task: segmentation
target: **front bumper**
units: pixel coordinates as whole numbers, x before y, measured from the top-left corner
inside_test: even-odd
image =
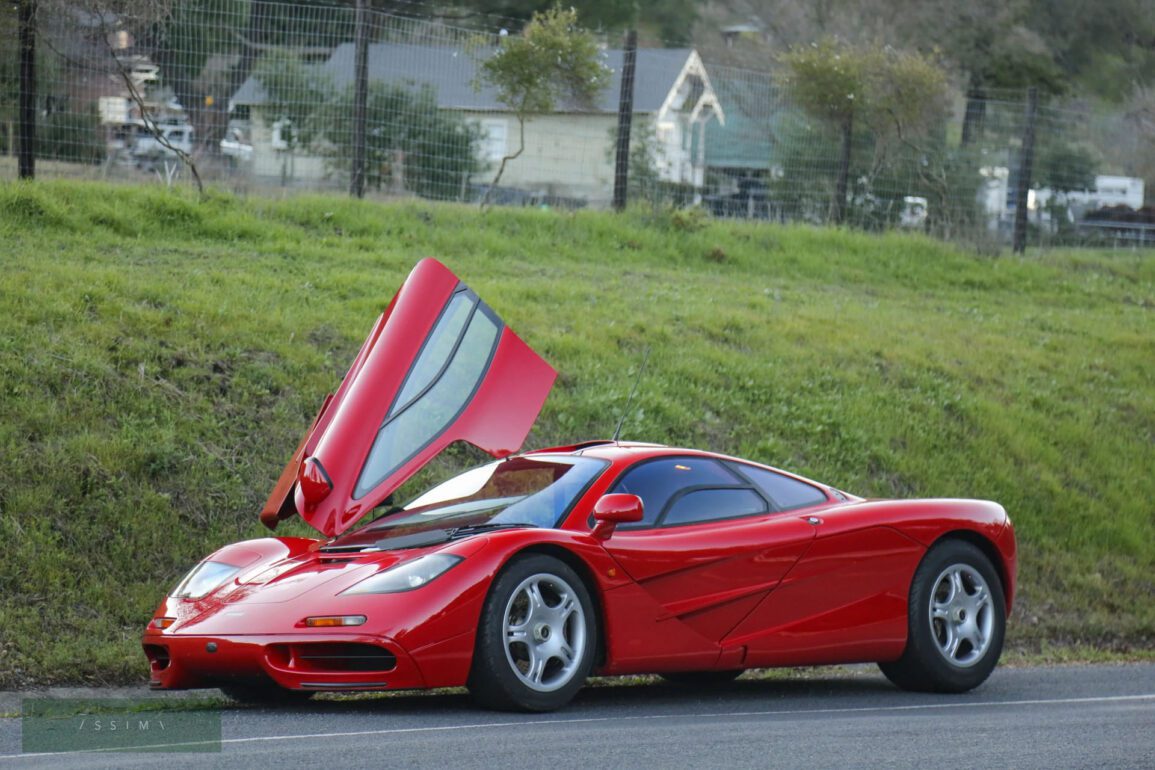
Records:
[[[318,691],[420,689],[430,686],[416,662],[401,646],[388,638],[351,634],[230,635],[222,636],[149,633],[141,640],[150,665],[150,686],[154,689],[185,689],[270,681],[285,689]]]

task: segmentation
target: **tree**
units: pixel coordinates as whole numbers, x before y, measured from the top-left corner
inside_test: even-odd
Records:
[[[579,15],[587,26],[602,32],[618,32],[627,28],[638,26],[661,42],[670,45],[684,45],[689,43],[692,30],[702,5],[692,0],[635,0],[629,3],[618,0],[575,0],[564,4]],[[460,5],[486,15],[499,17],[515,22],[529,23],[534,15],[548,12],[558,0],[464,0]]]
[[[1072,218],[1070,214],[1068,192],[1087,190],[1095,188],[1096,173],[1101,161],[1092,150],[1083,145],[1066,141],[1060,136],[1051,136],[1038,147],[1033,166],[1033,186],[1048,188],[1051,192],[1046,203],[1046,209],[1050,216],[1051,228],[1060,232],[1070,230]]]
[[[189,0],[173,3],[172,12],[141,39],[153,49],[167,85],[172,88],[195,130],[199,146],[211,153],[219,152],[219,142],[227,128],[227,102],[249,75],[260,55],[280,47],[299,52],[328,50],[348,37],[353,15],[350,3],[337,0],[309,0],[289,3],[272,0]],[[157,0],[134,0],[143,3]]]
[[[655,204],[661,202],[666,184],[661,178],[659,165],[664,161],[665,155],[663,148],[657,137],[653,124],[648,122],[634,125],[630,135],[628,159],[629,173],[627,183],[627,199],[632,200],[644,200]],[[615,161],[618,136],[618,130],[616,125],[609,128],[605,159],[611,164]]]
[[[477,150],[481,135],[480,129],[464,120],[460,115],[439,109],[434,90],[428,86],[415,88],[373,81],[369,87],[366,109],[366,182],[380,189],[385,183],[393,183],[424,197],[446,200],[460,199],[470,177],[480,169]],[[325,152],[332,167],[348,171],[353,155],[354,86],[350,85],[345,91],[331,100],[327,111],[331,117],[324,132]]]
[[[1084,145],[1067,142],[1060,137],[1051,137],[1042,143],[1037,152],[1034,164],[1034,184],[1062,193],[1093,189],[1095,185],[1096,171],[1100,163],[1095,153]]]
[[[946,112],[947,78],[941,68],[928,57],[887,48],[861,48],[827,38],[821,43],[793,49],[780,57],[785,69],[778,78],[793,102],[812,118],[837,134],[838,144],[836,177],[829,210],[829,220],[839,224],[845,220],[856,127],[862,129],[872,149],[870,162],[863,168],[865,184],[861,195],[871,195],[871,181],[891,165],[890,158],[901,149],[906,156],[927,154],[917,141],[941,128]]]
[[[738,13],[752,14],[764,28],[769,45],[740,41],[732,52],[724,47],[709,51],[714,59],[738,52],[745,58],[731,63],[745,67],[768,50],[800,45],[833,36],[857,45],[890,45],[900,49],[937,53],[967,95],[962,124],[962,144],[975,144],[984,136],[987,102],[1002,90],[1036,87],[1042,99],[1054,98],[1076,91],[1118,99],[1155,78],[1155,15],[1146,10],[1151,0],[886,0],[741,0],[741,5],[715,21],[716,25],[731,23]],[[702,50],[721,45],[721,36],[702,25],[695,41]]]
[[[533,114],[551,112],[559,100],[569,98],[577,108],[588,107],[608,82],[609,71],[601,62],[597,42],[593,35],[579,27],[576,12],[555,7],[547,11],[535,13],[521,35],[506,37],[498,48],[481,61],[474,88],[479,90],[487,84],[494,87],[501,102],[514,112],[519,128],[519,143],[516,151],[503,157],[493,181],[482,200],[482,207],[486,206],[508,163],[521,155],[525,148],[525,124]]]
[[[794,49],[782,57],[788,70],[782,79],[793,100],[809,114],[837,131],[841,142],[836,183],[830,207],[830,219],[837,224],[843,221],[847,195],[853,132],[855,115],[865,98],[867,60],[848,47],[828,39],[819,44]]]
[[[284,138],[291,149],[311,143],[325,127],[324,110],[326,102],[333,90],[332,82],[315,69],[306,67],[297,56],[287,49],[274,48],[260,57],[254,69],[254,74],[268,96],[263,111],[269,122],[283,121],[291,130],[286,131]]]
[[[1030,23],[1048,47],[1054,62],[1064,77],[1069,78],[1086,93],[1117,102],[1123,101],[1155,80],[1155,15],[1148,0],[1030,0]]]
[[[439,109],[433,88],[378,82],[370,82],[366,113],[366,139],[367,181],[379,188],[388,180],[400,182],[405,189],[423,196],[442,199],[458,199],[470,176],[480,170],[476,155],[481,132],[458,114]],[[290,129],[283,132],[291,151],[304,149],[326,158],[330,168],[349,171],[353,138],[353,84],[340,91],[316,69],[303,65],[291,51],[277,49],[264,54],[253,71],[269,97],[262,110],[269,121],[282,121]]]
[[[16,130],[20,90],[20,62],[16,53],[19,49],[19,20],[16,4],[10,3],[0,3],[0,50],[6,52],[0,58],[0,154],[15,154]]]

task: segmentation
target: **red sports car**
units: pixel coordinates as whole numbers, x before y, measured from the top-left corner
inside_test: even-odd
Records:
[[[515,455],[547,397],[556,373],[456,276],[435,260],[420,262],[377,322],[336,393],[328,399],[286,468],[260,516],[266,526],[299,514],[322,538],[272,537],[225,546],[197,565],[161,604],[142,638],[154,688],[218,687],[241,700],[275,700],[322,691],[358,691],[467,686],[482,705],[543,712],[567,704],[590,674],[658,673],[674,681],[705,683],[729,680],[748,668],[876,661],[897,686],[914,690],[965,691],[985,681],[999,658],[1015,585],[1015,536],[1003,507],[979,500],[868,500],[762,464],[708,452],[621,441],[595,441]],[[449,444],[462,439],[501,459],[443,482],[402,506],[392,505],[392,492]]]

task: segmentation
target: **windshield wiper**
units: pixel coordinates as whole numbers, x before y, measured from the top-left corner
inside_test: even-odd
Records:
[[[483,532],[503,529],[518,528],[538,528],[537,525],[523,522],[490,522],[471,525],[466,525],[448,530],[449,539],[456,539]]]

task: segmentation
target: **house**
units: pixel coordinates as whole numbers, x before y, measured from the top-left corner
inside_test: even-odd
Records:
[[[725,123],[710,123],[705,130],[705,155],[707,167],[715,173],[716,181],[729,192],[741,180],[759,180],[763,185],[774,169],[781,112],[779,108],[780,98],[776,87],[771,79],[763,74],[722,67],[713,80],[718,96],[727,106],[727,119]]]
[[[532,116],[525,126],[525,148],[520,156],[508,162],[500,185],[545,197],[576,199],[595,205],[609,204],[613,185],[613,132],[616,127],[623,54],[622,50],[606,50],[603,59],[614,75],[590,108],[562,105],[552,114]],[[702,187],[705,169],[705,125],[725,119],[700,56],[692,49],[638,49],[636,61],[633,136],[649,133],[657,173],[663,181]],[[487,183],[503,157],[518,150],[518,123],[513,111],[499,101],[493,88],[474,89],[479,54],[466,48],[377,42],[368,47],[369,80],[432,87],[439,109],[459,112],[484,132],[478,153],[486,169],[471,180],[476,186]],[[251,172],[257,178],[315,185],[326,179],[341,185],[326,159],[291,148],[278,115],[262,110],[268,96],[256,77],[250,77],[232,98],[233,113],[248,116],[252,149]],[[331,89],[345,90],[354,78],[354,45],[342,43],[319,69]]]

